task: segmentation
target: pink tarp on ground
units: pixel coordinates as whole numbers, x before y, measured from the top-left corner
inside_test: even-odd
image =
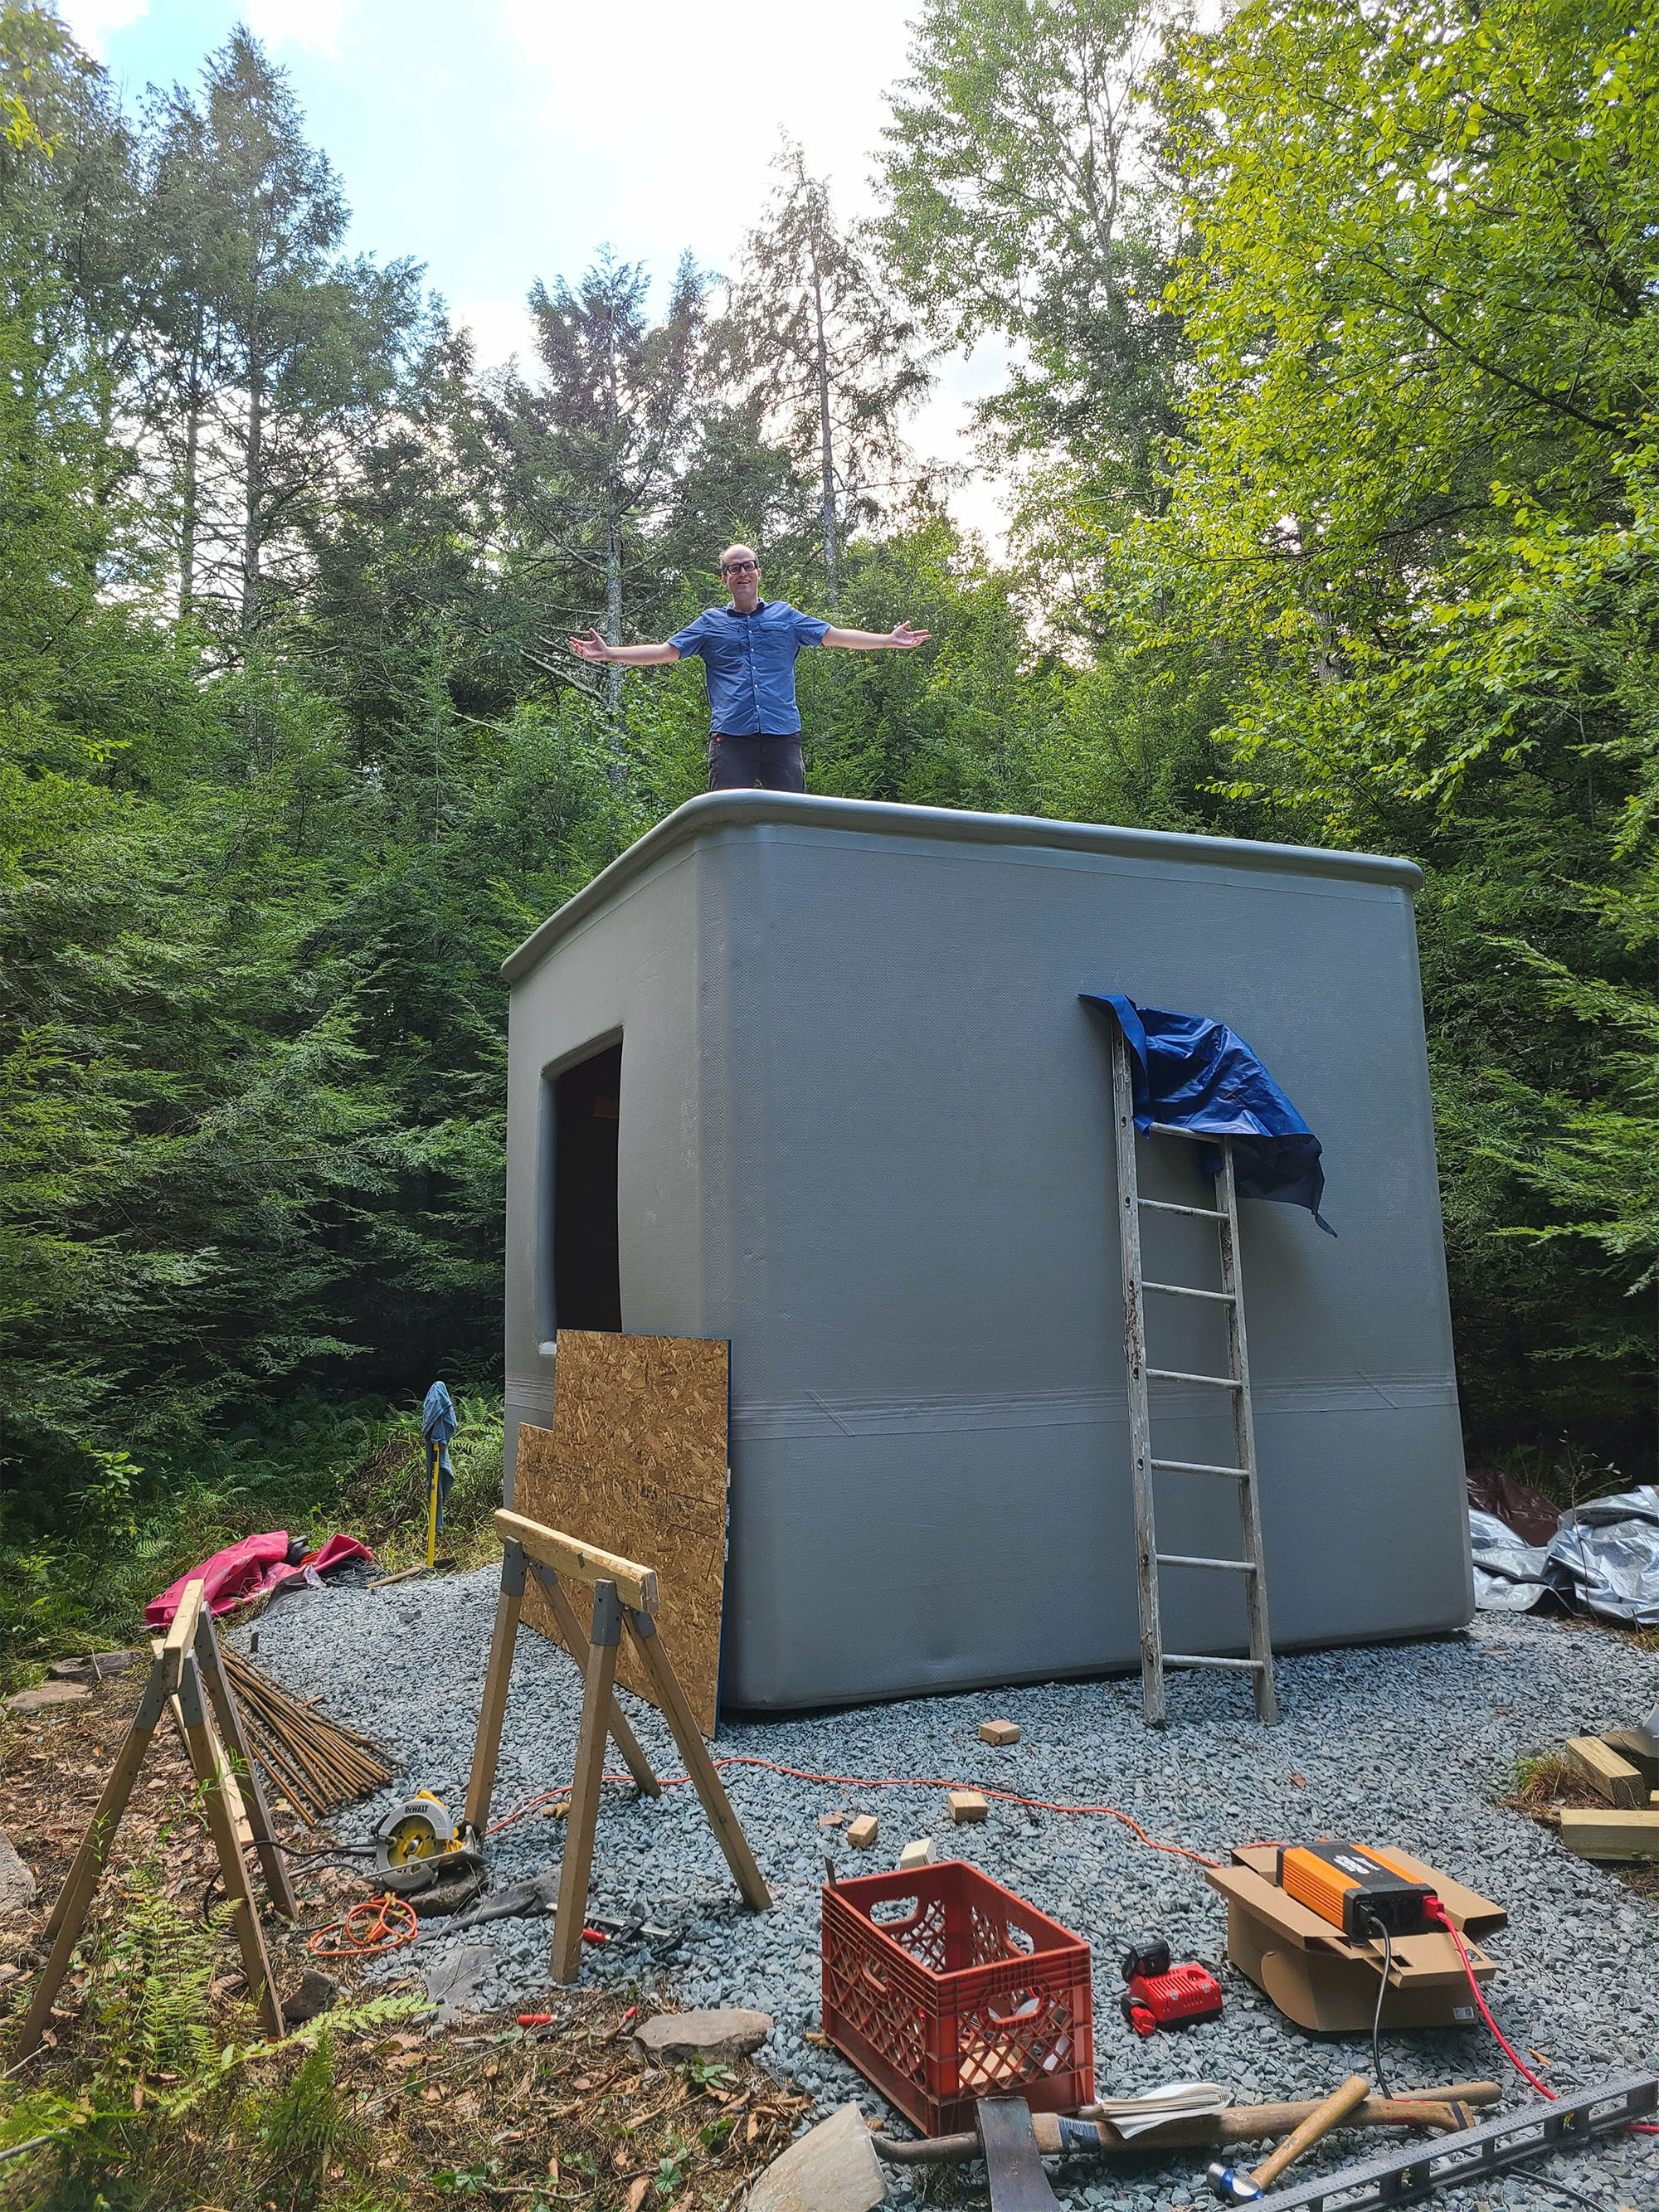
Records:
[[[190,1581],[203,1579],[210,1611],[218,1615],[252,1596],[307,1579],[307,1570],[320,1573],[354,1559],[372,1559],[373,1554],[359,1540],[337,1532],[295,1565],[287,1563],[291,1540],[287,1531],[275,1531],[250,1537],[218,1553],[183,1576],[145,1607],[146,1624],[159,1628],[169,1625]]]

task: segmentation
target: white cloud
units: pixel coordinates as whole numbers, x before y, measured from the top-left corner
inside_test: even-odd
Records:
[[[681,234],[706,261],[726,254],[758,214],[782,127],[802,142],[812,172],[828,175],[842,212],[862,211],[867,204],[866,176],[886,112],[883,89],[904,67],[908,36],[890,0],[850,0],[830,19],[813,9],[773,9],[763,19],[734,18],[716,31],[686,12],[682,0],[618,0],[605,9],[580,0],[501,0],[505,25],[532,70],[545,73],[549,108],[561,140],[580,149],[617,240],[655,232],[671,209]]]
[[[501,366],[515,354],[527,368],[535,360],[532,319],[521,300],[487,299],[459,304],[450,310],[453,323],[468,327],[475,343],[477,368],[482,370]]]
[[[336,56],[350,0],[245,0],[241,15],[258,40],[272,48],[290,45],[315,50],[331,56]]]
[[[101,56],[105,51],[104,41],[108,34],[122,29],[149,14],[149,0],[59,0],[59,12],[76,41],[90,52]]]

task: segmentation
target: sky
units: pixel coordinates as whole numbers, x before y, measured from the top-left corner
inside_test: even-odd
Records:
[[[684,251],[716,272],[733,266],[742,236],[760,214],[782,131],[800,141],[812,172],[828,176],[840,215],[867,213],[889,85],[906,72],[905,0],[840,0],[832,13],[787,5],[697,11],[667,0],[58,0],[65,21],[136,104],[148,83],[194,82],[204,56],[244,19],[291,78],[313,137],[339,170],[354,215],[349,249],[425,262],[428,282],[474,332],[484,365],[528,349],[524,299],[532,279],[577,278],[603,246],[665,281]],[[931,459],[971,466],[968,406],[1000,381],[1006,357],[994,343],[941,364],[940,386],[909,430],[917,450]],[[1002,512],[996,485],[979,476],[951,497],[959,519],[1000,542]]]

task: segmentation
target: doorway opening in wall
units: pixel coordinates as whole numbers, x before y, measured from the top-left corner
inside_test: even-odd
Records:
[[[555,1080],[555,1166],[553,1206],[554,1308],[556,1328],[621,1332],[617,1203],[618,1120],[623,1048],[620,1042],[564,1070]]]

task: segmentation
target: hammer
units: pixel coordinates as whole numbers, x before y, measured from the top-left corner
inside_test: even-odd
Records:
[[[1238,2205],[1255,2203],[1294,2160],[1367,2099],[1371,2086],[1364,2075],[1353,2075],[1341,2084],[1252,2172],[1246,2173],[1217,2161],[1208,2167],[1206,2178],[1214,2194],[1224,2202]]]

